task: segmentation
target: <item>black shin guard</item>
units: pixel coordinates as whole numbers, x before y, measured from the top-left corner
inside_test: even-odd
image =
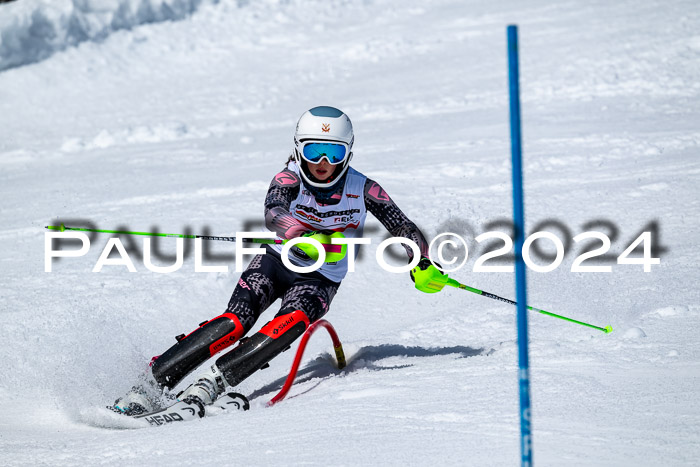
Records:
[[[297,310],[292,313],[277,317],[267,324],[258,332],[249,338],[243,341],[234,349],[216,360],[216,365],[223,375],[227,383],[231,386],[235,386],[244,380],[267,363],[284,350],[300,336],[304,333],[309,324],[309,320],[304,312]]]
[[[178,336],[177,343],[154,361],[151,368],[154,378],[160,385],[171,388],[178,384],[184,377],[212,356],[231,345],[243,336],[245,330],[236,316],[230,313],[226,313],[209,321],[202,323],[199,328],[186,336]]]

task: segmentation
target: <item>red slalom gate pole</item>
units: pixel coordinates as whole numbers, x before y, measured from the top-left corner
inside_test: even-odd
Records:
[[[271,406],[284,399],[292,386],[295,378],[308,341],[315,331],[323,326],[328,332],[332,340],[336,356],[338,368],[341,369],[346,366],[346,362],[342,344],[334,328],[328,321],[321,319],[310,326],[305,332],[296,353],[295,358],[287,378],[280,392],[268,402],[267,407]]]

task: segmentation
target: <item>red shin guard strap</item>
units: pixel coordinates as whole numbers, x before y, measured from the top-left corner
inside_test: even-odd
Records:
[[[234,329],[230,333],[211,344],[209,348],[210,354],[212,356],[227,348],[239,340],[244,335],[245,331],[237,316],[230,313],[226,313],[213,319],[223,318],[230,319],[235,325]]]
[[[308,328],[310,321],[304,312],[300,310],[295,310],[295,311],[275,318],[264,326],[259,332],[273,339],[276,339],[294,326],[298,322],[305,322],[305,328]]]

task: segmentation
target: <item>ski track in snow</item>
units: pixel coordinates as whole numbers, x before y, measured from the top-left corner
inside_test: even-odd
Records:
[[[266,187],[289,155],[296,118],[307,108],[327,103],[346,110],[356,126],[354,167],[377,180],[429,237],[450,230],[471,238],[468,265],[453,278],[507,298],[515,295],[511,274],[471,272],[481,248],[472,240],[491,222],[511,218],[511,199],[505,25],[519,23],[527,231],[546,219],[560,220],[575,236],[594,220],[610,221],[597,229],[616,235],[610,253],[617,257],[652,220],[659,224],[662,263],[645,274],[640,266],[614,264],[611,273],[572,273],[569,269],[582,247],[575,243],[555,272],[528,274],[531,305],[602,326],[613,325],[609,335],[534,313],[529,315],[534,457],[538,465],[695,465],[700,457],[700,370],[698,268],[700,193],[700,14],[694,2],[467,2],[272,0],[258,2],[141,0],[50,2],[23,0],[0,7],[0,189],[3,195],[0,264],[0,456],[4,465],[172,465],[237,463],[259,465],[509,465],[519,460],[517,361],[514,307],[458,290],[419,295],[406,276],[384,273],[372,258],[384,232],[375,220],[367,223],[373,244],[362,253],[357,272],[345,279],[328,316],[345,344],[349,366],[337,371],[326,336],[313,336],[296,384],[285,402],[268,409],[264,404],[280,389],[294,356],[288,351],[235,389],[251,397],[252,409],[158,429],[136,429],[101,409],[133,385],[149,359],[174,343],[173,337],[222,312],[238,277],[233,266],[233,244],[211,244],[211,253],[229,258],[211,262],[229,267],[226,273],[195,273],[191,244],[181,271],[165,275],[149,272],[142,263],[143,239],[121,237],[138,270],[106,266],[100,274],[91,272],[109,236],[94,235],[86,257],[53,260],[53,273],[44,273],[44,226],[63,220],[114,228],[231,235],[260,221]],[[174,261],[175,240],[161,239],[158,266]],[[259,327],[274,314],[272,309],[260,317]]]

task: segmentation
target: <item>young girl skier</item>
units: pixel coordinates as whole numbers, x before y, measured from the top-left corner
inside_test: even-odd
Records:
[[[137,386],[113,404],[116,410],[129,415],[136,415],[157,409],[158,395],[163,388],[173,388],[187,375],[211,357],[239,341],[239,345],[223,355],[190,386],[178,395],[178,399],[192,401],[201,406],[210,404],[229,386],[237,385],[291,345],[311,324],[325,315],[348,269],[348,258],[325,264],[312,273],[296,273],[284,266],[281,259],[282,245],[265,245],[266,253],[255,256],[241,276],[224,313],[202,324],[189,335],[178,336],[177,343],[151,363],[151,384]],[[282,239],[290,239],[304,235],[312,237],[333,231],[342,233],[349,238],[361,237],[367,212],[372,213],[394,237],[407,237],[420,247],[421,261],[410,273],[417,285],[443,276],[428,260],[428,245],[423,234],[398,207],[379,184],[350,167],[354,137],[351,121],[346,114],[336,108],[322,106],[309,109],[299,118],[294,138],[295,147],[286,167],[273,178],[265,199],[265,227]],[[280,297],[281,307],[275,317],[249,338],[242,337],[251,330],[259,316]],[[297,248],[292,248],[289,260],[296,266],[309,266],[315,262]],[[410,262],[414,252],[406,246]]]

